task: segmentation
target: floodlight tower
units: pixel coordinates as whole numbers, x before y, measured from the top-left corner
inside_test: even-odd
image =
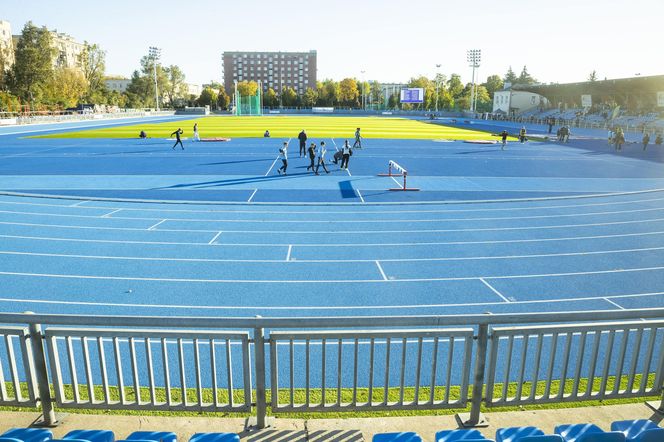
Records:
[[[362,109],[365,110],[366,110],[365,99],[364,80],[364,76],[365,72],[363,69],[361,72],[361,82],[362,100]]]
[[[436,64],[436,75],[435,80],[436,88],[435,107],[435,111],[437,114],[438,110],[439,88],[440,86],[441,80],[440,82],[441,78],[440,70],[441,64]]]
[[[149,57],[152,62],[153,66],[154,74],[155,89],[156,109],[158,111],[160,110],[159,105],[158,83],[157,76],[157,72],[156,67],[161,55],[161,49],[156,47],[149,47]]]
[[[480,68],[481,56],[481,50],[479,49],[467,50],[467,58],[469,65],[473,68],[472,73],[471,99],[471,106],[470,111],[474,113],[476,105],[476,97],[475,72],[476,68]]]

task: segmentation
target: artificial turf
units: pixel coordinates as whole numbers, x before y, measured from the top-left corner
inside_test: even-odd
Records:
[[[498,139],[486,133],[405,118],[378,117],[287,116],[238,117],[229,116],[209,116],[177,121],[157,123],[137,122],[133,124],[50,134],[36,136],[36,138],[137,138],[141,130],[145,131],[150,138],[167,138],[180,126],[184,131],[184,138],[192,135],[194,123],[198,123],[200,137],[250,138],[261,137],[268,129],[273,138],[296,138],[299,132],[305,129],[309,138],[330,138],[353,139],[356,128],[360,127],[362,136],[366,138],[470,140]]]

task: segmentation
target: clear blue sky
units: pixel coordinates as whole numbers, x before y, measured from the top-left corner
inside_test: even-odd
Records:
[[[662,53],[664,0],[548,0],[485,0],[463,1],[437,0],[213,0],[146,0],[115,0],[103,2],[85,0],[0,0],[0,18],[11,22],[13,34],[18,34],[27,20],[71,34],[78,40],[99,43],[107,52],[107,73],[128,76],[137,68],[141,57],[151,45],[161,47],[163,64],[179,64],[189,82],[201,84],[221,77],[221,52],[236,50],[318,50],[318,78],[342,79],[347,76],[359,77],[364,69],[366,78],[387,82],[407,81],[411,77],[421,75],[433,76],[439,63],[443,74],[460,73],[464,81],[471,81],[465,50],[475,48],[483,49],[483,59],[479,74],[482,81],[490,74],[504,74],[510,65],[518,73],[525,64],[530,73],[542,82],[584,81],[592,70],[596,70],[600,79],[647,75],[664,74],[664,57]]]

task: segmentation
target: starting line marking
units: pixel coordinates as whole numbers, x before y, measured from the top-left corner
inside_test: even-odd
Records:
[[[500,293],[500,292],[491,285],[485,280],[483,278],[479,278],[480,281],[507,303],[510,303],[511,301]]]

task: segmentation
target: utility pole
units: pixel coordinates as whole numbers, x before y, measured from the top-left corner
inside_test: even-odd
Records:
[[[157,75],[157,71],[156,69],[158,60],[160,59],[161,53],[161,49],[156,47],[149,47],[149,58],[152,60],[154,76],[155,88],[156,110],[160,111],[159,102],[158,84]]]
[[[440,84],[440,70],[441,64],[436,64],[436,69],[437,67],[435,80],[436,88],[435,107],[435,111],[437,114],[438,110],[439,88]]]

